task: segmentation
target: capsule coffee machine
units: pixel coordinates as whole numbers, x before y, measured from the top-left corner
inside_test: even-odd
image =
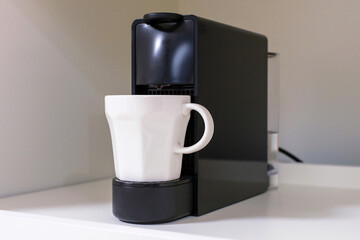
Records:
[[[171,13],[151,13],[134,21],[132,27],[132,94],[149,95],[190,95],[192,102],[200,104],[208,108],[214,118],[215,130],[212,141],[200,152],[183,156],[181,176],[178,180],[159,182],[129,182],[113,178],[113,213],[120,220],[133,223],[161,223],[171,221],[188,215],[199,216],[251,197],[266,191],[268,186],[267,167],[267,40],[265,36],[192,15],[182,15]],[[200,117],[192,113],[186,135],[185,146],[193,144],[200,139],[204,126]]]

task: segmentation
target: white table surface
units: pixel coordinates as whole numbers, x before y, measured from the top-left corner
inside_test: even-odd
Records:
[[[360,239],[360,189],[356,188],[360,184],[348,187],[338,187],[302,185],[293,182],[289,185],[284,178],[278,189],[269,191],[265,193],[244,201],[199,217],[187,217],[167,224],[149,225],[137,225],[120,222],[111,213],[111,179],[107,179],[93,182],[0,199],[0,236],[7,236],[0,239],[50,239],[77,239],[81,238],[88,239],[201,239],[334,239]]]

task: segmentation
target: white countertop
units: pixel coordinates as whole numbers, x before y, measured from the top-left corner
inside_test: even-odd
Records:
[[[244,201],[199,217],[187,217],[167,224],[149,225],[137,225],[120,222],[111,213],[111,179],[103,180],[49,190],[12,197],[0,199],[0,235],[13,239],[28,238],[32,236],[42,239],[77,239],[81,237],[85,239],[209,239],[344,239],[359,239],[360,233],[360,168],[335,167],[317,166],[301,166],[293,164],[279,164],[280,174],[286,171],[278,189],[273,190]],[[295,180],[295,174],[305,174],[313,172],[316,167],[318,172],[324,171],[332,174],[334,179],[345,173],[344,181],[335,187],[323,186],[321,178],[311,186],[308,177],[303,185]],[[320,175],[327,177],[326,173]],[[345,174],[348,169],[350,174]],[[294,174],[288,174],[293,170]]]

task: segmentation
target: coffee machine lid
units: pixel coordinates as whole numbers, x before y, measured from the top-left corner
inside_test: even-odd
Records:
[[[164,23],[177,22],[183,21],[183,15],[175,13],[157,12],[153,13],[149,13],[144,15],[144,17],[143,17],[146,23],[151,25],[152,24]]]

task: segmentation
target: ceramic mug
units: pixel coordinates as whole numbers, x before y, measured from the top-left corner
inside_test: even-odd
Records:
[[[190,96],[174,95],[111,95],[105,97],[105,113],[109,126],[111,135],[115,167],[116,177],[121,180],[128,181],[149,182],[154,181],[168,181],[180,178],[182,160],[182,154],[189,154],[200,150],[206,146],[210,141],[213,135],[214,127],[212,116],[206,108],[198,104],[190,103]],[[188,147],[184,147],[185,134],[190,117],[190,110],[195,110],[200,114],[204,121],[205,129],[202,138],[195,144]]]

